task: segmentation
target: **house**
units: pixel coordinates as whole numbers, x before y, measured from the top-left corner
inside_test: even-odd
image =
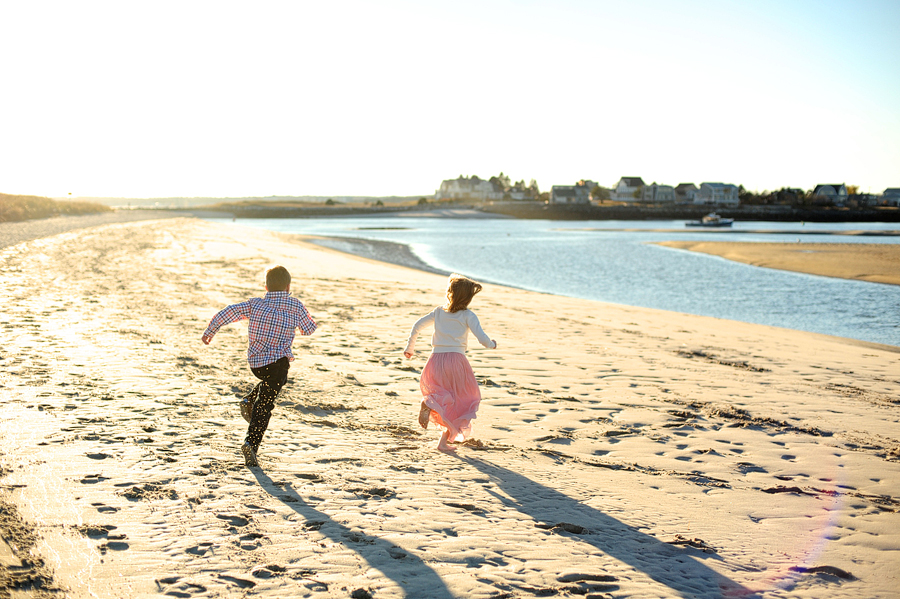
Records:
[[[557,185],[551,187],[550,203],[577,203],[581,204],[590,202],[590,193],[595,185],[592,181],[586,180],[582,180],[574,185]]]
[[[637,200],[636,193],[639,189],[646,186],[641,177],[622,177],[619,181],[610,195],[612,200],[617,201],[633,202]]]
[[[698,204],[735,205],[739,204],[739,187],[735,185],[718,182],[703,182],[695,195],[694,204]]]
[[[812,199],[814,204],[825,204],[842,205],[846,202],[848,195],[846,184],[820,184],[816,186],[812,193]]]
[[[881,205],[900,207],[900,188],[887,188],[883,193],[881,199]]]
[[[696,195],[699,190],[693,183],[681,183],[674,188],[677,203],[693,203]]]
[[[456,179],[444,180],[435,194],[435,200],[497,200],[502,199],[504,192],[493,183],[487,180],[480,179],[476,174],[470,177],[461,176]]]
[[[868,207],[877,206],[879,202],[879,198],[875,194],[864,193],[858,194],[848,194],[846,204],[853,207]]]
[[[672,186],[666,185],[660,185],[655,182],[648,186],[644,186],[641,191],[641,200],[645,202],[659,203],[664,202],[675,202],[676,198],[675,190]]]

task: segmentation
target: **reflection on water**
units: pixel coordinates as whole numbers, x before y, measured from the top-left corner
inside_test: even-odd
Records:
[[[734,231],[691,231],[680,221],[545,221],[502,219],[458,219],[407,217],[362,217],[358,218],[242,219],[236,223],[284,232],[374,239],[408,244],[419,257],[438,269],[459,272],[488,281],[544,292],[629,305],[656,308],[829,334],[900,346],[900,286],[846,280],[754,267],[711,256],[652,245],[655,241],[678,240],[852,243],[898,243],[900,237],[831,235],[842,230],[890,231],[900,228],[896,223],[736,223]]]

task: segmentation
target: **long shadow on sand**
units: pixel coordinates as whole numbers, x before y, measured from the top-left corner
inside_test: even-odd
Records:
[[[586,529],[582,534],[562,533],[576,540],[592,545],[604,553],[625,563],[671,589],[688,597],[713,597],[746,598],[756,596],[755,592],[723,576],[692,557],[686,549],[677,548],[578,501],[560,492],[500,466],[476,457],[458,456],[460,460],[486,475],[509,496],[493,495],[505,505],[530,516],[543,527],[554,528],[561,523],[573,524]]]
[[[349,528],[335,521],[328,515],[312,507],[288,484],[277,484],[258,467],[251,470],[262,488],[273,497],[283,502],[310,523],[315,523],[320,533],[335,542],[351,548],[373,568],[379,571],[402,588],[406,588],[406,581],[416,580],[416,584],[428,589],[428,597],[436,599],[454,599],[454,595],[447,588],[440,576],[419,558],[388,541],[369,535],[362,531]]]

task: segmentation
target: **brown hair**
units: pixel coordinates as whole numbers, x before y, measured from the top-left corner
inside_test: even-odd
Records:
[[[447,311],[453,313],[467,309],[469,304],[475,295],[482,290],[482,285],[464,276],[455,273],[450,275],[448,283],[447,293],[448,303]]]
[[[286,291],[291,283],[291,276],[285,267],[279,265],[268,269],[266,273],[266,287],[268,291]]]

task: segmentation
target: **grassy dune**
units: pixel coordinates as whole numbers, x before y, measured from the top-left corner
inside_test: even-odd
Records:
[[[14,222],[58,216],[91,214],[111,211],[111,208],[96,203],[77,201],[57,201],[46,197],[19,195],[13,195],[0,193],[0,222]]]

